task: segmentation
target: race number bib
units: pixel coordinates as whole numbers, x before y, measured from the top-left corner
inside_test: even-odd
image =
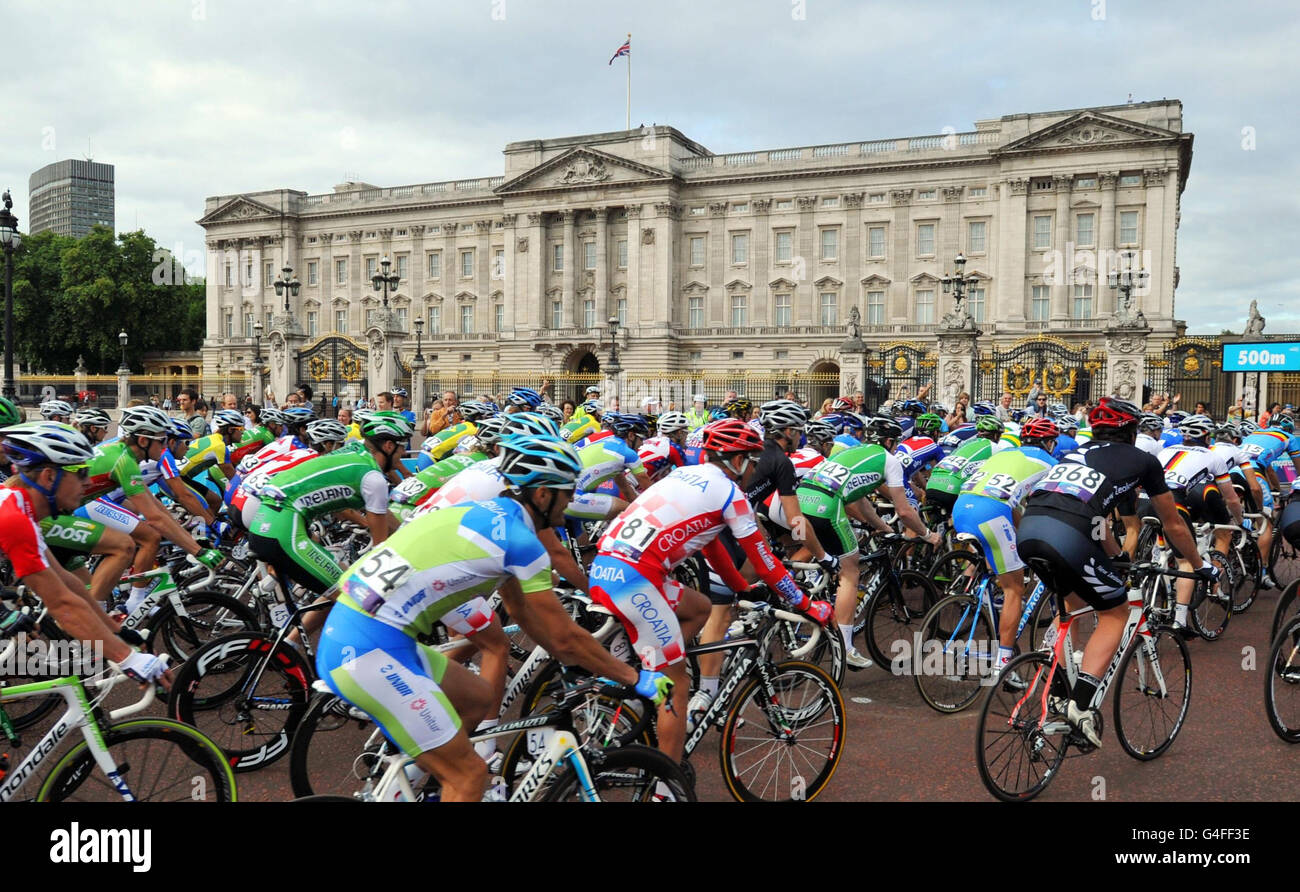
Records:
[[[611,550],[635,560],[639,559],[641,555],[659,533],[659,529],[642,518],[635,517],[623,522],[614,538],[611,546]]]
[[[1042,479],[1036,489],[1043,492],[1056,492],[1071,495],[1085,502],[1091,501],[1106,483],[1107,479],[1102,472],[1083,464],[1062,462],[1051,469]]]
[[[966,456],[958,456],[954,455],[944,459],[937,467],[935,471],[943,471],[955,474],[959,474],[967,464],[970,459]]]
[[[407,478],[399,485],[392,490],[391,500],[400,503],[407,503],[420,495],[429,487],[417,477],[413,476]]]
[[[361,607],[367,612],[373,614],[405,580],[412,570],[410,563],[388,547],[382,547],[364,556],[356,568],[354,579],[363,586],[366,593],[362,599]]]
[[[1016,478],[1010,474],[981,472],[969,478],[962,487],[962,491],[987,496],[1005,501],[1009,500],[1017,484]]]
[[[1249,459],[1253,460],[1258,458],[1264,453],[1264,446],[1257,443],[1244,443],[1239,446],[1242,453]]]
[[[812,481],[831,492],[838,492],[843,486],[850,476],[850,469],[844,465],[832,462],[824,462],[815,469],[811,475]]]

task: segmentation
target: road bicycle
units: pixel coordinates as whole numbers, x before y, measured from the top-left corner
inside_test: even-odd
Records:
[[[1064,614],[1050,653],[1032,652],[1013,659],[1004,670],[1001,681],[990,687],[979,718],[976,739],[977,765],[983,784],[996,798],[1006,801],[1026,801],[1040,794],[1055,777],[1071,746],[1082,756],[1097,749],[1065,719],[1068,703],[1080,670],[1081,655],[1072,649],[1071,624],[1096,610],[1090,605]],[[1094,711],[1098,734],[1103,730],[1099,709],[1111,685],[1118,681],[1112,709],[1116,733],[1125,752],[1137,760],[1152,760],[1166,751],[1182,728],[1191,702],[1192,680],[1190,656],[1181,636],[1168,627],[1153,622],[1151,607],[1139,582],[1153,575],[1195,579],[1198,589],[1209,584],[1199,576],[1148,563],[1131,565],[1127,604],[1129,612],[1119,644],[1088,707]],[[1007,683],[1012,673],[1022,681],[1018,685]]]
[[[1220,572],[1220,582],[1212,587],[1208,585],[1194,587],[1188,611],[1188,626],[1204,640],[1215,641],[1222,637],[1233,614],[1231,587],[1232,581],[1229,559],[1221,551],[1201,551],[1203,561],[1216,567]],[[1172,573],[1146,576],[1142,583],[1157,623],[1173,624],[1177,606],[1176,590],[1170,579],[1176,576]],[[1150,563],[1171,571],[1176,569],[1176,560],[1172,548],[1161,537],[1157,537],[1149,549]],[[1162,523],[1155,517],[1143,517],[1142,522],[1144,528],[1159,531]],[[1204,524],[1197,529],[1197,537],[1207,542],[1212,525]]]
[[[1265,710],[1271,727],[1280,738],[1289,743],[1300,743],[1300,616],[1292,616],[1285,623],[1272,642],[1265,677]]]
[[[881,546],[860,556],[859,599],[854,618],[855,635],[861,630],[868,653],[878,667],[887,668],[900,647],[909,648],[924,617],[938,599],[934,584],[921,569],[899,569],[896,557],[905,549],[912,550],[911,541],[897,532],[877,536]]]
[[[0,773],[0,802],[14,801],[26,784],[41,773],[43,764],[79,731],[83,739],[61,755],[41,781],[35,796],[37,801],[181,801],[224,802],[237,800],[236,781],[219,747],[197,730],[181,723],[159,718],[129,719],[152,707],[157,688],[149,684],[139,702],[106,713],[101,705],[119,682],[128,677],[113,663],[106,672],[85,680],[74,674],[0,688],[0,730],[10,751],[23,746],[20,730],[33,726],[39,717],[29,712],[11,719],[12,706],[31,699],[66,704],[67,709],[16,767],[9,767],[6,753]],[[6,641],[0,662],[9,660],[19,644],[15,637]],[[99,691],[92,700],[87,688]]]
[[[555,708],[541,715],[525,717],[470,736],[472,743],[515,734],[526,740],[531,759],[527,772],[509,794],[509,801],[624,801],[641,802],[660,801],[695,802],[694,788],[677,764],[656,749],[633,744],[610,748],[581,744],[573,716],[592,695],[612,701],[637,700],[643,704],[642,714],[649,716],[654,706],[631,687],[601,679],[591,679],[566,692]],[[398,752],[377,727],[367,720],[357,723],[370,731],[360,751],[348,748],[332,768],[342,782],[354,787],[352,795],[316,794],[296,801],[429,801],[437,797],[437,781],[429,781],[410,757]]]

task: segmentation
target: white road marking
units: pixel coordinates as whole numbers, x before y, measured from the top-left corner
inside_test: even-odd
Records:
[[[858,696],[859,697],[852,697],[851,701],[858,704],[869,704],[873,702],[870,698]]]

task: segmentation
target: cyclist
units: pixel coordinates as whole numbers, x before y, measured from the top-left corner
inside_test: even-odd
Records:
[[[232,446],[230,450],[229,463],[232,468],[236,468],[245,457],[254,454],[280,437],[284,429],[285,417],[279,410],[273,407],[258,410],[256,425],[246,428],[237,445]]]
[[[753,510],[742,489],[764,444],[751,426],[738,419],[727,419],[704,426],[705,463],[677,469],[636,498],[603,534],[591,570],[591,597],[621,619],[632,645],[647,670],[663,671],[675,684],[672,709],[660,709],[658,728],[660,749],[676,761],[681,759],[685,731],[687,683],[684,644],[699,631],[708,615],[708,598],[668,577],[675,566],[700,551],[733,591],[745,592],[750,588],[717,536],[729,528],[761,577],[790,608],[805,612],[821,624],[830,616],[830,605],[810,600],[771,553],[757,526]]]
[[[1169,446],[1181,443],[1182,439],[1179,429],[1179,425],[1190,413],[1179,411],[1168,412],[1165,418],[1166,425],[1159,437],[1162,449]]]
[[[421,470],[393,489],[390,495],[389,511],[400,523],[404,523],[431,497],[446,483],[463,470],[481,461],[496,457],[507,420],[507,416],[495,415],[478,423],[474,436],[463,441],[474,440],[473,451],[457,452]]]
[[[76,640],[102,643],[104,656],[116,663],[130,676],[140,682],[160,682],[169,687],[172,678],[159,658],[135,651],[116,635],[116,624],[109,619],[100,606],[87,592],[83,582],[53,561],[37,524],[43,519],[74,509],[80,500],[92,451],[89,441],[73,427],[48,421],[10,426],[4,430],[4,456],[17,468],[17,475],[0,486],[0,550],[9,559],[15,579],[32,590],[39,597],[64,633]]]
[[[198,520],[200,527],[195,530],[196,538],[204,538],[209,527],[214,527],[217,517],[189,486],[185,485],[180,476],[178,461],[187,453],[193,433],[189,426],[179,419],[172,418],[172,430],[168,436],[167,447],[156,461],[147,459],[140,462],[142,483],[147,486],[155,486],[157,492],[170,498],[178,504],[191,516]]]
[[[638,449],[638,456],[651,482],[658,480],[673,468],[685,465],[686,461],[683,451],[691,424],[686,414],[679,412],[667,412],[659,417],[657,423],[657,436],[646,439]]]
[[[925,492],[925,503],[937,506],[945,516],[951,515],[963,483],[979,466],[1000,449],[1003,425],[995,415],[979,415],[975,424],[976,437],[960,445],[937,464],[926,485]]]
[[[529,412],[534,411],[543,401],[541,396],[535,389],[524,387],[517,387],[507,397],[506,413]]]
[[[927,412],[926,403],[918,399],[906,399],[896,403],[893,409],[894,418],[902,429],[905,437],[910,437],[917,417]]]
[[[453,454],[459,444],[468,437],[473,436],[480,421],[496,414],[495,410],[483,403],[476,401],[467,401],[454,406],[448,419],[449,424],[436,434],[425,439],[416,458],[414,470],[418,473],[444,458]]]
[[[895,447],[894,453],[902,465],[904,478],[904,489],[908,499],[914,508],[918,506],[917,490],[924,492],[923,488],[928,478],[930,468],[945,456],[943,448],[937,441],[943,419],[932,413],[922,413],[914,419],[913,433]],[[913,479],[917,474],[917,484],[913,485]]]
[[[312,442],[312,446],[277,448],[273,445],[244,460],[227,489],[225,495],[232,523],[247,531],[261,504],[256,491],[275,473],[295,466],[307,460],[333,451],[347,441],[348,431],[341,423],[328,419],[318,419],[307,426],[304,435]]]
[[[1136,447],[1153,455],[1158,455],[1163,446],[1161,435],[1164,429],[1164,421],[1160,416],[1153,413],[1143,413],[1140,417],[1137,427],[1138,432],[1135,442]]]
[[[855,414],[849,413],[834,413],[824,416],[821,420],[835,427],[838,432],[832,447],[831,457],[842,451],[862,444],[865,433],[865,424],[861,418]]]
[[[218,551],[202,547],[148,489],[141,474],[140,462],[160,460],[173,434],[173,420],[159,408],[145,405],[124,409],[118,426],[122,435],[119,440],[96,447],[88,465],[88,479],[76,515],[130,535],[139,546],[133,566],[136,574],[152,570],[161,538],[168,539],[211,569],[219,566],[226,558]],[[149,592],[147,583],[136,583],[132,588],[126,607],[128,614]]]
[[[498,589],[512,617],[557,659],[628,684],[660,704],[672,690],[670,681],[655,670],[636,670],[618,660],[571,620],[552,591],[550,563],[535,531],[559,525],[580,465],[572,448],[557,439],[522,437],[503,445],[500,467],[509,491],[496,499],[469,502],[415,518],[385,543],[360,557],[339,582],[340,598],[327,619],[317,661],[319,674],[336,693],[370,714],[393,743],[441,782],[443,801],[478,801],[488,782],[486,765],[471,746],[461,721],[475,728],[488,714],[493,700],[489,684],[418,640],[431,633],[436,620],[469,601]]]
[[[590,399],[579,406],[570,421],[560,427],[562,438],[571,444],[575,444],[588,437],[601,431],[601,419],[604,413],[604,409],[598,400]]]
[[[793,467],[796,480],[802,480],[827,458],[835,445],[835,427],[822,418],[810,420],[804,427],[804,434],[807,444],[788,455]],[[768,521],[788,533],[790,528],[778,490],[774,490],[767,498],[764,504],[766,517]]]
[[[1229,465],[1222,451],[1216,452],[1208,447],[1208,438],[1213,426],[1212,420],[1205,415],[1186,415],[1178,425],[1183,443],[1163,449],[1158,458],[1164,468],[1165,483],[1174,495],[1176,504],[1191,533],[1195,537],[1194,523],[1235,524],[1241,527],[1243,520],[1242,505],[1231,483]],[[1175,585],[1177,596],[1174,625],[1188,637],[1195,636],[1187,627],[1187,615],[1193,592],[1193,580],[1177,579]],[[1215,548],[1223,551],[1231,534],[1229,530],[1214,533]],[[1187,560],[1174,548],[1180,569],[1187,571]]]
[[[70,424],[74,413],[73,407],[65,401],[57,399],[43,401],[39,406],[39,412],[44,419],[60,423]]]
[[[108,430],[112,423],[111,417],[103,410],[96,408],[82,408],[74,416],[75,426],[85,435],[92,446],[103,442],[107,436]]]
[[[412,427],[402,416],[391,412],[376,412],[363,425],[361,445],[316,456],[273,473],[251,491],[261,502],[248,525],[250,546],[257,558],[270,564],[287,594],[290,582],[295,582],[319,596],[332,586],[342,573],[332,555],[309,537],[308,525],[318,517],[348,509],[364,509],[366,527],[375,546],[383,543],[389,534],[387,474],[401,457],[403,441],[411,436]],[[319,613],[308,615],[308,628],[320,624],[311,622]]]
[[[1037,484],[1028,497],[1018,532],[1019,558],[1032,563],[1043,582],[1065,600],[1068,609],[1081,609],[1083,601],[1096,609],[1097,625],[1084,650],[1081,671],[1066,707],[1066,717],[1093,745],[1100,746],[1096,715],[1090,708],[1099,680],[1116,651],[1127,616],[1125,581],[1111,560],[1121,552],[1107,518],[1114,508],[1125,518],[1134,518],[1136,487],[1144,488],[1168,538],[1189,560],[1196,572],[1212,583],[1218,578],[1217,570],[1202,561],[1165,482],[1163,469],[1155,457],[1133,446],[1141,409],[1116,397],[1103,397],[1089,415],[1093,438],[1054,467]]]
[[[1263,500],[1260,482],[1252,464],[1240,447],[1242,436],[1241,426],[1232,422],[1225,422],[1216,428],[1212,450],[1223,454],[1229,466],[1235,488],[1239,486],[1242,490],[1240,494],[1244,509],[1252,513],[1257,513]],[[1244,525],[1250,527],[1250,522],[1246,521]]]
[[[953,528],[957,532],[973,536],[981,548],[989,571],[995,575],[1004,598],[999,620],[999,651],[995,669],[998,673],[1012,659],[1025,589],[1024,565],[1017,552],[1016,531],[1025,498],[1035,485],[1057,462],[1052,454],[1059,428],[1051,418],[1034,416],[1021,425],[1021,446],[1001,451],[988,457],[964,482],[952,513]]]
[[[1248,434],[1241,442],[1240,449],[1253,465],[1254,472],[1261,477],[1261,511],[1266,515],[1259,532],[1259,546],[1262,555],[1270,555],[1274,534],[1273,524],[1268,518],[1273,508],[1273,489],[1281,489],[1273,463],[1288,456],[1295,467],[1300,468],[1300,437],[1294,436],[1294,423],[1290,416],[1276,412],[1270,419],[1268,428]],[[1261,567],[1261,584],[1267,589],[1277,587],[1269,567]]]
[[[1059,461],[1064,454],[1078,448],[1080,442],[1073,436],[1079,430],[1079,423],[1075,417],[1066,412],[1054,418],[1060,433],[1056,441],[1056,446],[1053,452],[1053,457]]]
[[[857,670],[873,665],[871,660],[857,652],[852,643],[854,614],[856,610],[859,578],[859,544],[849,518],[855,519],[880,532],[894,532],[876,513],[868,496],[882,488],[893,505],[902,525],[935,546],[941,542],[939,535],[928,530],[906,497],[901,463],[894,453],[894,448],[902,433],[901,426],[892,418],[877,416],[866,427],[873,442],[835,452],[800,482],[796,490],[800,508],[819,542],[841,562],[834,618],[845,643],[847,664]]]
[[[217,491],[223,489],[236,472],[231,463],[232,444],[238,444],[246,421],[242,413],[233,409],[222,409],[215,412],[213,420],[215,432],[194,441],[180,464],[182,479],[205,499],[214,512],[220,508],[221,500]],[[216,487],[217,492],[198,481],[198,474],[208,471],[209,478]]]

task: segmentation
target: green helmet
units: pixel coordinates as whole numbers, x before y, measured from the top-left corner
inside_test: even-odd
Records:
[[[23,413],[13,402],[6,398],[0,397],[0,427],[21,423],[25,420]]]
[[[385,439],[398,440],[405,440],[412,436],[414,431],[411,423],[399,413],[387,411],[373,413],[364,423],[361,428],[361,433],[364,439],[381,440]]]
[[[976,420],[976,428],[977,432],[999,432],[1003,431],[1003,423],[994,415],[980,415]]]
[[[943,420],[936,414],[927,412],[915,417],[914,428],[917,432],[937,432],[942,428]]]

